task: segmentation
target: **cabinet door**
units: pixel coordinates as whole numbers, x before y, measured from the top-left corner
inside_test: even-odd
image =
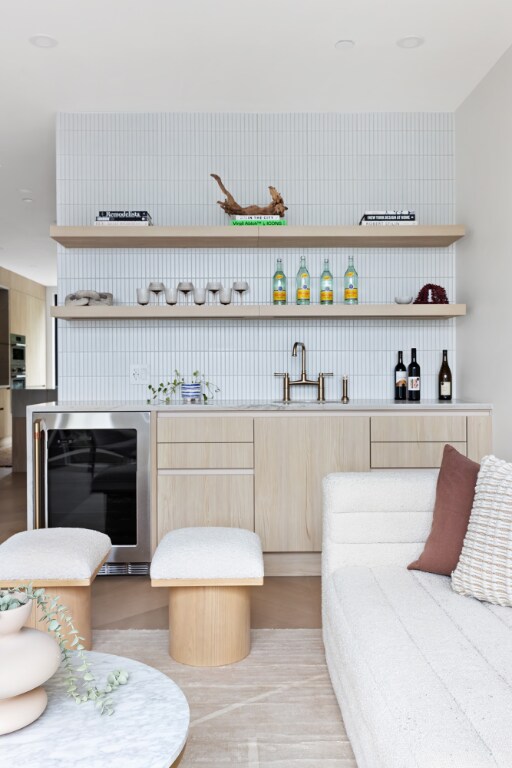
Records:
[[[11,409],[11,393],[9,389],[1,388],[0,391],[0,440],[11,436],[12,432]]]
[[[182,527],[201,526],[215,526],[238,527],[254,531],[254,475],[186,474],[158,474],[158,541],[170,530]]]
[[[369,417],[343,416],[286,417],[255,418],[255,529],[262,539],[263,550],[268,552],[305,551],[320,551],[322,534],[322,478],[329,473],[344,471],[367,471],[370,467]]]

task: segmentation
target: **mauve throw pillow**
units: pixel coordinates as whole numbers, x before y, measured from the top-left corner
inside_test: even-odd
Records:
[[[467,529],[474,498],[476,483],[480,465],[464,456],[451,446],[446,444],[436,487],[436,498],[431,531],[419,558],[408,566],[409,569],[450,576],[458,563]]]

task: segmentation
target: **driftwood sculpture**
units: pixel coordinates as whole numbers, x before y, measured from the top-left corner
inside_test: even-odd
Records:
[[[427,284],[422,287],[413,303],[416,304],[448,304],[449,302],[445,289],[441,286],[433,284]]]
[[[230,215],[278,215],[284,218],[284,213],[287,209],[281,195],[273,186],[269,186],[269,190],[273,202],[266,206],[251,205],[244,207],[238,204],[232,195],[225,187],[220,177],[216,174],[210,174],[217,182],[221,190],[226,196],[225,201],[217,201],[223,210]]]

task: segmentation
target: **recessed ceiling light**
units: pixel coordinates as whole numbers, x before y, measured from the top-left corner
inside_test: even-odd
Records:
[[[412,36],[407,36],[396,41],[396,44],[400,47],[406,49],[411,49],[419,47],[425,43],[425,39],[419,36],[410,35]]]
[[[29,42],[33,45],[40,48],[52,48],[58,45],[58,41],[54,38],[45,34],[37,34],[29,38]]]
[[[337,50],[347,50],[352,48],[356,45],[354,40],[346,39],[341,39],[336,42],[334,46]]]
[[[31,195],[33,190],[28,188],[20,188],[19,192],[26,196]]]
[[[33,201],[33,199],[29,197],[25,197],[21,200],[26,204],[31,204]]]

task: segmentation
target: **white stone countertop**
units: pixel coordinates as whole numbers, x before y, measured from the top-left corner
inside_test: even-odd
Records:
[[[4,768],[111,768],[169,768],[184,748],[188,733],[190,715],[188,703],[181,689],[163,673],[146,665],[127,658],[96,652],[88,652],[93,671],[102,686],[108,673],[116,669],[126,669],[130,677],[127,685],[117,689],[111,696],[116,711],[112,716],[100,715],[92,703],[77,705],[66,693],[62,666],[44,686],[48,695],[48,706],[40,718],[28,726],[17,731],[0,737],[0,765]]]
[[[179,400],[168,405],[161,403],[147,405],[146,401],[104,402],[58,401],[27,406],[27,413],[36,412],[60,412],[75,411],[79,412],[132,411],[156,411],[170,413],[203,413],[229,411],[248,411],[291,412],[317,411],[321,412],[386,411],[405,413],[413,413],[425,411],[489,411],[493,408],[492,404],[459,399],[446,402],[440,402],[436,400],[424,400],[417,403],[405,401],[397,402],[390,400],[352,400],[347,404],[343,404],[338,400],[321,403],[314,401],[293,401],[286,404],[281,401],[250,401],[245,400],[233,401],[216,399],[205,404],[196,405],[182,404]]]

